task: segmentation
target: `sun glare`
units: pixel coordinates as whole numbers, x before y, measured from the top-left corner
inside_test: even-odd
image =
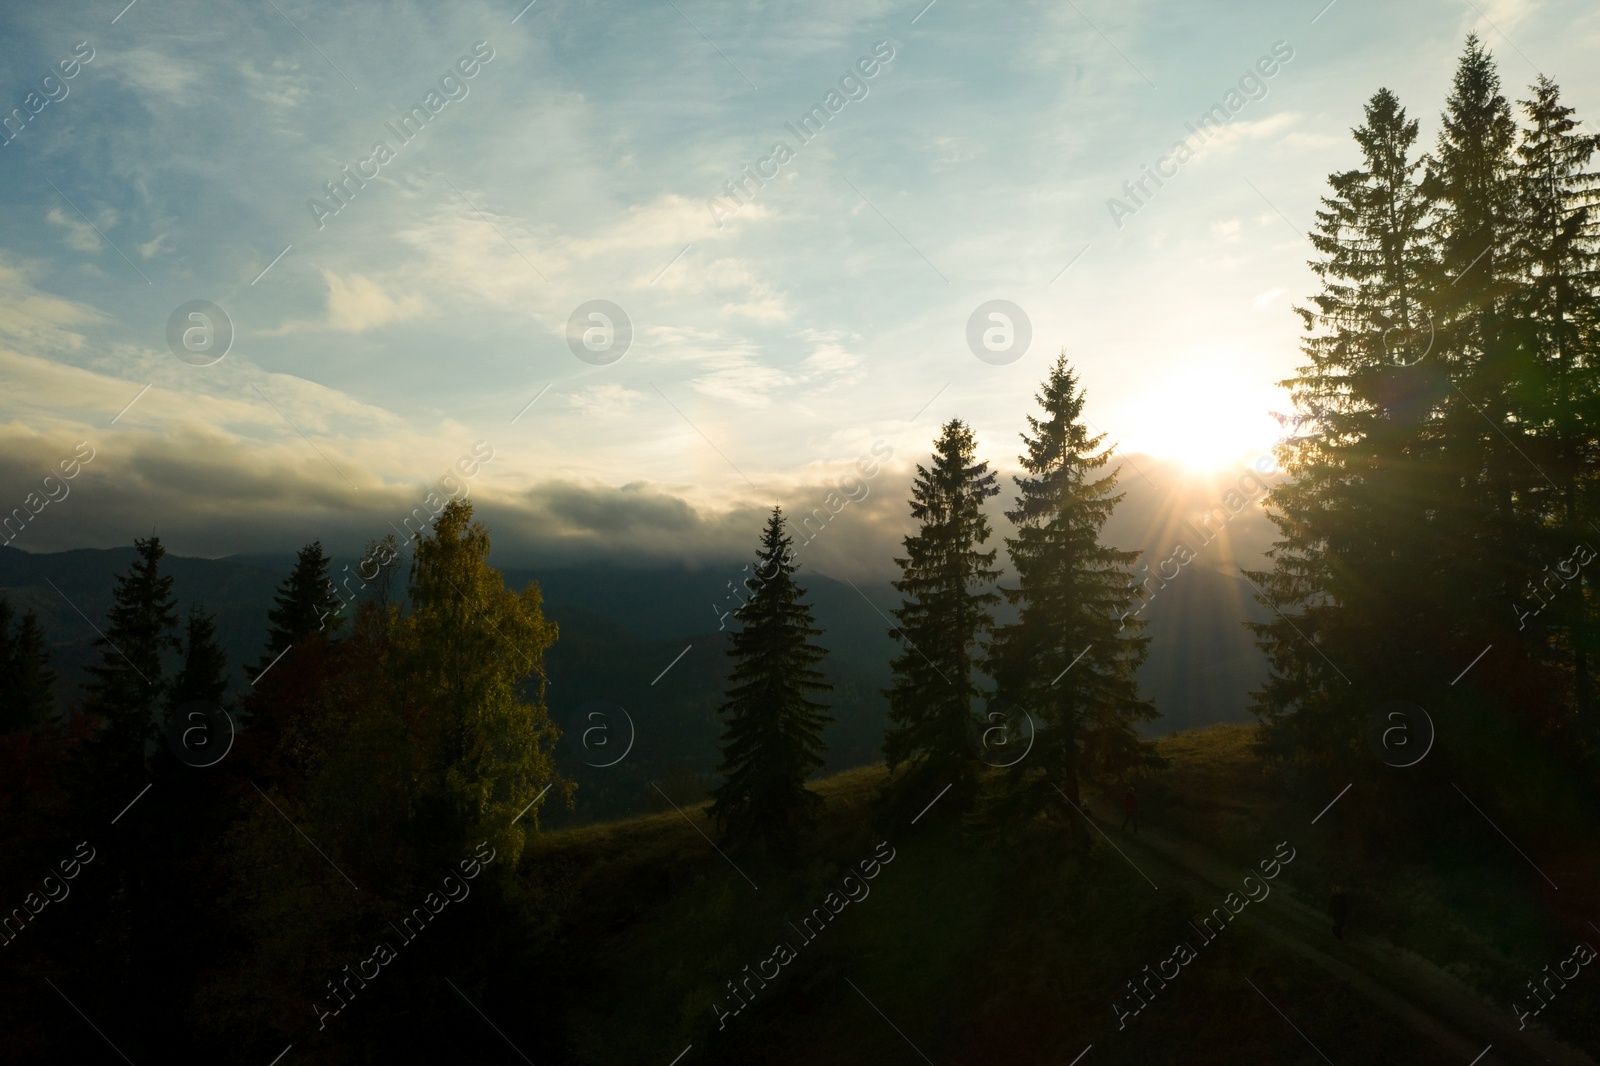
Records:
[[[1158,381],[1120,414],[1118,435],[1124,451],[1137,451],[1180,462],[1195,470],[1215,470],[1268,453],[1282,432],[1269,410],[1285,408],[1284,399],[1269,385],[1262,384],[1269,376],[1218,360]]]

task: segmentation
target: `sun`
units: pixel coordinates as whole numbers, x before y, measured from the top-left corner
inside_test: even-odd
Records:
[[[1285,398],[1272,384],[1271,372],[1242,366],[1238,360],[1197,355],[1190,368],[1156,379],[1121,412],[1118,419],[1122,449],[1176,461],[1198,471],[1218,470],[1269,453],[1283,431],[1269,411],[1284,408]]]

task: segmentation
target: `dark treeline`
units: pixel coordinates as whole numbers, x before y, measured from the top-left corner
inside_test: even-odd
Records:
[[[1541,77],[1515,109],[1503,96],[1492,57],[1471,37],[1456,74],[1433,153],[1418,150],[1418,126],[1388,89],[1374,94],[1354,135],[1361,154],[1359,168],[1333,175],[1311,239],[1322,289],[1303,310],[1305,365],[1288,382],[1301,423],[1279,452],[1291,479],[1270,496],[1271,514],[1281,532],[1268,569],[1250,575],[1278,616],[1256,628],[1273,669],[1256,702],[1267,747],[1325,785],[1342,785],[1367,760],[1361,732],[1373,709],[1393,700],[1411,701],[1450,721],[1464,762],[1482,769],[1493,763],[1468,756],[1526,751],[1530,740],[1591,781],[1600,743],[1595,706],[1595,574],[1587,566],[1600,542],[1595,462],[1600,441],[1600,304],[1594,155],[1600,139],[1584,132],[1554,83]],[[1463,682],[1452,682],[1488,648]]]
[[[229,666],[204,605],[175,603],[159,539],[137,540],[138,560],[118,581],[81,700],[56,708],[45,634],[0,598],[0,777],[3,941],[8,1055],[31,1062],[105,1053],[105,1037],[135,1061],[199,1055],[264,1064],[292,1043],[296,1062],[490,1061],[502,1050],[459,1025],[460,1005],[551,986],[552,883],[520,859],[546,805],[571,803],[544,700],[544,655],[558,638],[536,588],[506,590],[469,504],[452,502],[413,544],[403,584],[394,539],[368,546],[365,594],[352,605],[334,588],[320,543],[306,546],[277,592],[258,661]],[[1355,134],[1361,167],[1333,175],[1312,239],[1322,289],[1304,310],[1306,365],[1288,382],[1297,415],[1279,458],[1292,477],[1268,498],[1282,536],[1265,570],[1248,574],[1277,616],[1255,628],[1273,669],[1256,698],[1261,750],[1305,796],[1386,770],[1369,749],[1372,716],[1393,700],[1413,701],[1452,726],[1438,756],[1409,777],[1384,779],[1423,809],[1448,799],[1440,781],[1495,779],[1498,754],[1570,767],[1557,802],[1592,801],[1600,734],[1594,709],[1597,648],[1592,544],[1600,542],[1594,462],[1600,443],[1600,308],[1593,138],[1542,78],[1517,113],[1501,94],[1491,58],[1469,38],[1433,154],[1417,152],[1418,125],[1386,89],[1375,94]],[[1092,790],[1150,771],[1159,762],[1134,727],[1159,715],[1134,680],[1148,646],[1138,609],[1159,587],[1100,534],[1121,496],[1104,436],[1089,432],[1078,377],[1063,355],[1049,368],[1027,422],[1006,530],[993,530],[983,503],[1004,491],[963,420],[947,421],[911,485],[912,532],[901,542],[881,817],[899,822],[940,799],[935,820],[1012,824],[1053,820],[1076,851],[1092,845],[1081,807]],[[730,643],[720,774],[708,813],[731,852],[777,866],[803,850],[823,802],[806,784],[823,765],[828,684],[782,510],[773,509]],[[230,702],[229,669],[246,684]]]
[[[353,612],[344,612],[319,543],[304,547],[268,614],[270,634],[260,660],[244,669],[245,694],[227,714],[228,665],[204,608],[194,604],[180,620],[158,538],[136,541],[138,560],[119,579],[81,702],[52,718],[47,658],[31,615],[15,626],[0,600],[4,722],[5,977],[8,1016],[37,1022],[7,1025],[6,1051],[20,1062],[107,1052],[93,1029],[66,1024],[76,1006],[134,1060],[209,1055],[233,1061],[269,1061],[290,1042],[307,1043],[313,1061],[369,1061],[382,1051],[415,1046],[398,1022],[441,1033],[430,1019],[450,1008],[433,993],[440,961],[462,939],[480,944],[452,977],[468,991],[498,962],[497,942],[513,950],[534,940],[514,870],[539,806],[571,795],[550,754],[556,732],[543,706],[542,662],[556,635],[534,588],[512,594],[488,562],[489,536],[465,504],[455,503],[415,543],[404,599],[392,593],[394,543],[370,545],[367,560],[388,559]],[[381,978],[402,952],[408,976]],[[357,1019],[341,1017],[357,996],[367,1001]]]

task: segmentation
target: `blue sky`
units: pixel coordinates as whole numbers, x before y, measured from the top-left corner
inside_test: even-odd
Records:
[[[901,529],[908,469],[949,416],[972,422],[986,456],[1008,469],[1045,364],[1064,347],[1090,391],[1089,417],[1130,452],[1221,461],[1271,444],[1272,383],[1294,368],[1299,325],[1289,308],[1313,291],[1304,232],[1329,174],[1356,161],[1348,130],[1379,86],[1395,89],[1431,144],[1465,34],[1485,37],[1512,99],[1543,69],[1588,119],[1600,114],[1600,9],[1548,0],[1182,4],[1144,2],[718,5],[696,0],[601,5],[570,2],[331,5],[286,0],[197,5],[143,0],[11,7],[1,14],[5,108],[18,107],[84,41],[94,53],[0,152],[0,415],[6,509],[82,439],[97,451],[75,491],[15,544],[33,550],[121,544],[158,526],[175,550],[212,554],[381,536],[479,439],[495,450],[470,487],[501,543],[685,558],[746,550],[771,502],[806,511],[880,439],[895,452],[856,524],[861,546]],[[1106,206],[1278,42],[1294,52],[1224,129],[1119,228]],[[197,298],[222,306],[236,331],[231,351],[213,366],[190,366],[167,348],[168,317]],[[598,298],[621,306],[635,329],[627,355],[605,366],[575,358],[565,333],[575,307]],[[980,361],[967,346],[968,316],[997,298],[1020,306],[1032,324],[1030,349],[1005,366]],[[807,144],[786,129],[877,47],[890,58]],[[711,199],[783,139],[795,154],[749,204],[719,223]],[[484,61],[408,144],[388,129],[478,45]],[[381,141],[394,155],[321,227],[307,203]]]

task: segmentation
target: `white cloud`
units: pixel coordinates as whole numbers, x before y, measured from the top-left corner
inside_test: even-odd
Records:
[[[723,314],[734,315],[757,320],[774,322],[788,320],[789,312],[781,299],[774,297],[759,298],[725,303],[719,308]]]
[[[485,214],[454,198],[398,233],[399,238],[421,256],[417,271],[419,285],[431,292],[448,292],[473,301],[524,312],[549,300],[550,277],[559,277],[564,263],[553,250],[547,234],[538,233],[518,218],[495,214],[488,198],[472,191],[472,200]]]
[[[254,61],[247,59],[239,65],[239,70],[251,95],[281,113],[288,113],[296,110],[310,99],[312,94],[298,65],[278,57],[271,62],[266,70],[258,69]],[[280,114],[280,120],[287,118],[287,114]],[[280,128],[289,128],[285,122]]]
[[[1258,309],[1266,309],[1287,291],[1282,287],[1275,287],[1254,296],[1253,306]]]
[[[329,327],[344,332],[360,332],[393,322],[416,317],[426,308],[426,302],[420,295],[410,294],[396,299],[368,277],[357,274],[342,278],[328,270],[323,273],[329,287],[327,306]]]
[[[65,353],[79,350],[85,342],[84,334],[72,327],[83,327],[104,322],[106,317],[92,307],[40,291],[33,286],[26,270],[12,263],[4,254],[0,252],[0,339],[18,348],[38,353]]]
[[[170,234],[162,232],[150,241],[137,246],[137,249],[143,259],[149,259],[163,252],[168,250],[168,246]]]
[[[1190,142],[1195,145],[1197,157],[1224,153],[1246,142],[1265,140],[1285,133],[1300,117],[1294,112],[1279,112],[1255,120],[1234,121],[1217,129],[1205,127],[1210,139],[1195,138]]]
[[[664,291],[698,295],[706,293],[726,298],[720,309],[723,314],[739,316],[761,321],[786,321],[790,315],[786,302],[771,286],[759,277],[748,260],[729,258],[712,260],[703,264],[695,260],[692,251],[659,277],[656,286]]]
[[[419,294],[411,293],[396,297],[371,278],[360,274],[341,276],[329,270],[322,270],[323,277],[328,287],[325,319],[321,321],[292,320],[273,330],[266,331],[265,336],[280,336],[288,334],[322,330],[351,333],[360,333],[389,324],[418,317],[430,309],[428,301]]]
[[[978,157],[982,152],[969,138],[952,136],[940,136],[933,139],[931,150],[936,154],[930,166],[931,172],[937,173],[970,161]]]
[[[719,227],[705,201],[668,193],[647,202],[629,207],[613,223],[587,235],[563,239],[559,245],[576,259],[590,259],[604,254],[621,251],[641,251],[660,248],[678,249],[687,244],[723,239],[732,235],[733,227],[726,218]],[[766,218],[766,211],[759,203],[745,206],[735,218],[742,222]]]
[[[49,222],[66,230],[65,240],[69,247],[81,252],[95,252],[103,248],[103,241],[92,225],[75,215],[69,215],[58,207],[51,207],[45,216]]]
[[[1538,9],[1538,0],[1482,0],[1481,5],[1472,5],[1472,9],[1466,16],[1471,24],[1483,34],[1499,37],[1513,33],[1521,23]]]
[[[615,417],[629,413],[637,401],[644,398],[644,394],[615,383],[606,383],[588,387],[566,398],[564,405],[586,418],[596,418]]]
[[[846,349],[844,342],[848,339],[859,340],[840,333],[831,331],[805,330],[800,334],[812,347],[811,353],[802,361],[802,368],[808,381],[821,381],[824,390],[858,383],[865,378],[864,362],[860,357]]]
[[[194,59],[168,55],[149,46],[129,49],[119,49],[97,63],[134,88],[176,99],[188,97],[201,72]]]

